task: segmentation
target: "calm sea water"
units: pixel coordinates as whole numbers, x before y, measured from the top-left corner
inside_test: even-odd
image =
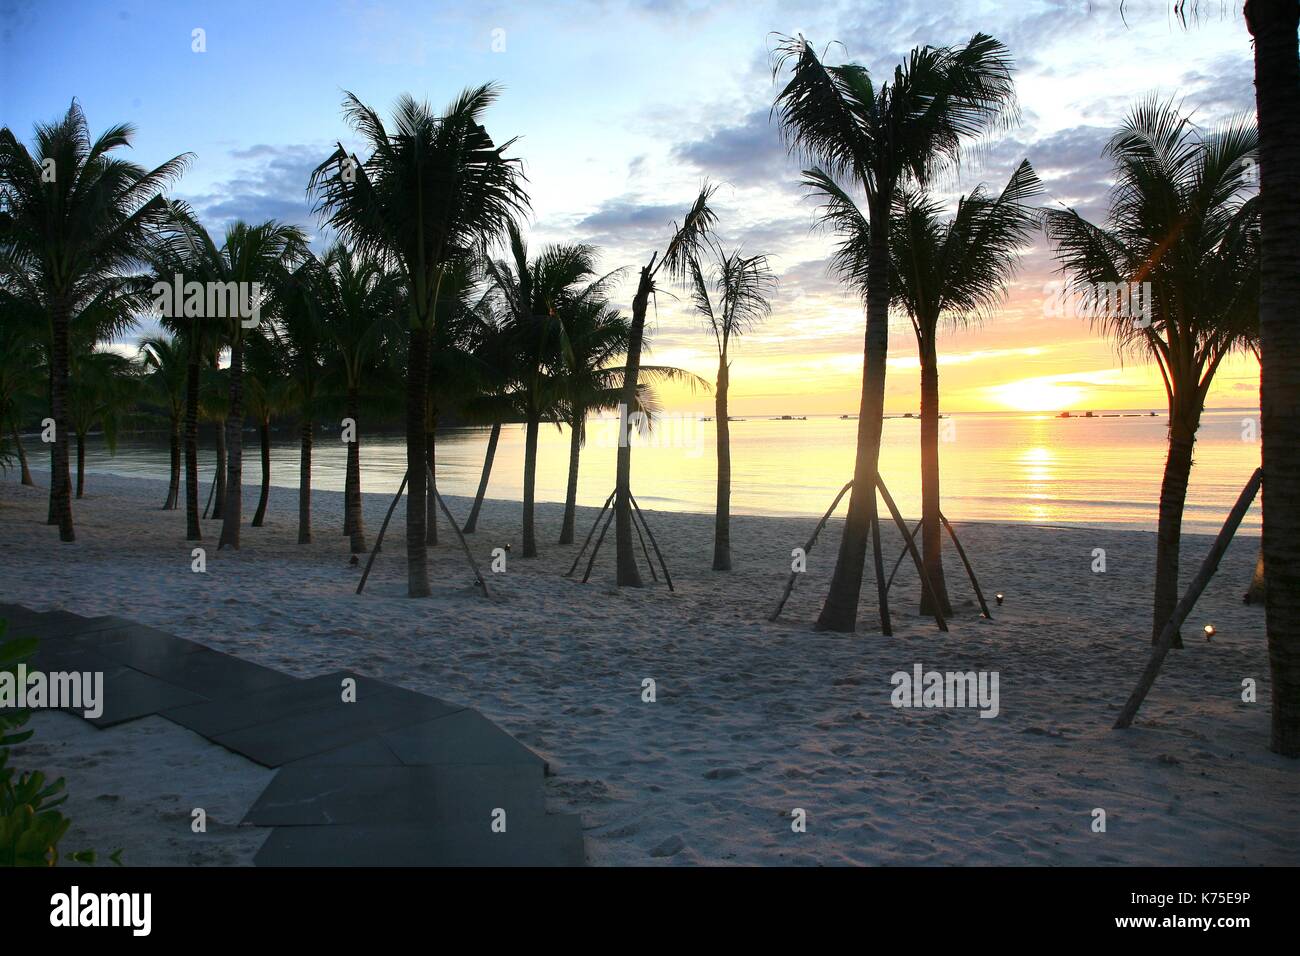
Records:
[[[940,450],[944,511],[950,518],[1154,530],[1166,437],[1165,415],[1149,418],[1145,409],[1139,416],[1060,419],[1044,415],[969,413],[944,418]],[[820,515],[852,473],[857,421],[831,417],[779,420],[755,416],[732,422],[733,513],[765,515]],[[715,423],[669,416],[647,437],[633,441],[633,491],[643,506],[683,512],[712,512],[715,480]],[[1259,419],[1255,410],[1207,411],[1199,433],[1184,526],[1189,531],[1214,533],[1259,461],[1259,444],[1247,430]],[[892,417],[885,422],[880,472],[907,517],[919,516],[919,421]],[[473,495],[479,479],[488,429],[441,430],[437,442],[438,485],[447,494]],[[617,422],[591,421],[582,460],[578,502],[599,507],[614,486]],[[88,448],[88,471],[167,478],[168,461],[166,443],[152,437],[121,440],[115,457],[95,438]],[[406,465],[401,435],[363,435],[363,491],[395,493]],[[562,502],[567,474],[569,432],[547,427],[539,443],[538,500]],[[503,430],[487,495],[497,498],[521,498],[524,427],[507,425]],[[314,452],[313,487],[342,491],[346,451],[334,429],[319,433]],[[296,489],[299,466],[296,428],[273,435],[272,484]],[[246,433],[245,481],[254,488],[261,477],[254,432]],[[205,492],[216,460],[209,444],[200,450]],[[1258,505],[1243,523],[1243,530],[1258,533]]]

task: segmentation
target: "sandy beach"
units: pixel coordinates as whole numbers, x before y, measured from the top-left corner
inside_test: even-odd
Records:
[[[790,550],[805,543],[812,520],[733,517],[734,573],[711,572],[711,516],[650,512],[677,588],[615,589],[609,541],[587,586],[564,577],[577,546],[556,546],[561,506],[539,505],[539,559],[519,559],[519,504],[489,500],[471,546],[485,568],[495,547],[515,546],[504,573],[492,575],[493,600],[483,599],[448,526],[431,554],[433,599],[407,599],[401,508],[363,596],[353,595],[361,568],[349,565],[338,492],[313,495],[314,544],[296,545],[296,492],[274,487],[267,528],[246,530],[240,552],[216,552],[219,523],[205,522],[206,574],[193,573],[182,511],[162,512],[163,482],[94,474],[76,508],[78,541],[63,545],[45,524],[47,493],[6,478],[0,491],[0,600],[88,615],[117,614],[303,677],[345,667],[479,709],[550,762],[549,809],[581,814],[591,864],[1053,864],[1290,864],[1300,857],[1300,771],[1267,751],[1269,682],[1262,609],[1241,605],[1259,539],[1239,538],[1188,623],[1186,649],[1171,654],[1132,731],[1108,729],[1148,656],[1153,533],[958,523],[987,595],[1006,594],[992,621],[982,620],[954,553],[946,571],[957,615],[945,636],[916,614],[916,574],[905,565],[894,585],[895,636],[878,635],[873,585],[866,583],[857,635],[818,633],[810,627],[830,579],[841,523],[829,524],[779,623],[766,621],[790,569]],[[266,831],[236,825],[273,773],[157,717],[99,731],[64,713],[37,716],[35,739],[14,758],[67,778],[72,829],[63,847],[123,848],[133,864],[249,864]],[[917,665],[941,671],[997,671],[1001,712],[982,720],[977,709],[898,709],[891,705],[891,675]],[[1185,535],[1182,567],[1189,578],[1210,545],[1206,536]],[[366,525],[373,540],[389,500],[366,495]],[[208,810],[208,833],[190,833],[190,808]],[[1258,703],[1240,699],[1246,677],[1258,682]],[[1092,571],[1094,548],[1106,549],[1107,573]],[[806,833],[791,831],[794,809],[806,810]],[[1093,832],[1094,808],[1106,810],[1106,832]],[[642,701],[644,679],[655,681],[656,701]],[[454,513],[465,515],[468,501],[448,498]],[[579,539],[595,514],[581,510]],[[1218,629],[1211,643],[1200,632],[1209,621]],[[890,565],[900,538],[886,537]]]

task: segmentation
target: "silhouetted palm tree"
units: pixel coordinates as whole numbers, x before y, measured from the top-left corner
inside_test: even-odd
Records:
[[[443,265],[451,258],[487,243],[527,206],[518,161],[504,155],[514,140],[497,146],[480,123],[484,112],[496,98],[496,87],[485,85],[463,92],[441,116],[406,94],[399,100],[391,133],[375,112],[348,93],[344,106],[345,116],[372,152],[363,162],[350,155],[341,147],[313,173],[309,188],[317,191],[325,223],[340,233],[358,254],[381,256],[393,262],[405,286],[408,336],[407,425],[408,508],[407,515],[408,593],[415,598],[429,595],[425,538],[426,460],[425,435],[429,346]]]
[[[689,274],[688,264],[717,218],[708,204],[716,188],[705,182],[680,225],[673,223],[673,231],[661,254],[657,250],[640,272],[632,306],[632,315],[620,406],[629,412],[636,407],[640,393],[639,380],[646,317],[650,298],[656,290],[656,277],[662,272],[676,281],[684,282]],[[631,493],[631,440],[621,424],[617,454],[615,502],[616,558],[616,582],[618,586],[638,587],[642,584],[634,553]]]
[[[542,421],[553,420],[563,393],[556,372],[562,363],[563,314],[602,294],[613,275],[596,277],[596,248],[583,244],[550,245],[533,259],[516,222],[507,225],[510,260],[489,260],[485,267],[505,317],[505,332],[514,346],[517,404],[526,424],[525,447],[522,540],[523,557],[536,557],[537,551],[534,521],[537,448]]]
[[[1300,54],[1297,39],[1300,6],[1291,0],[1247,0],[1244,9],[1246,23],[1255,41],[1255,79],[1258,122],[1262,289],[1260,302],[1262,446],[1264,516],[1262,541],[1266,579],[1266,615],[1273,694],[1271,748],[1284,756],[1300,757],[1300,417],[1294,412],[1300,405],[1300,326],[1295,319],[1295,307],[1300,298]]]
[[[1250,184],[1249,160],[1257,154],[1258,135],[1253,122],[1242,118],[1204,135],[1171,103],[1150,98],[1139,102],[1106,148],[1117,178],[1105,226],[1089,223],[1073,210],[1046,211],[1047,234],[1056,246],[1056,256],[1075,287],[1086,291],[1147,283],[1139,304],[1149,310],[1149,324],[1124,296],[1092,297],[1096,323],[1125,348],[1153,358],[1162,374],[1169,405],[1169,445],[1160,498],[1152,640],[1156,641],[1177,604],[1181,522],[1196,435],[1207,392],[1220,362],[1235,349],[1247,348],[1254,338],[1259,306],[1259,199],[1245,195]]]
[[[711,261],[706,264],[693,256],[690,261],[691,292],[696,311],[702,316],[715,340],[718,362],[715,402],[717,477],[713,571],[731,570],[730,527],[730,501],[731,465],[729,439],[728,400],[730,377],[730,348],[732,340],[755,327],[771,312],[769,298],[776,286],[776,279],[764,255],[744,256],[739,249],[727,253],[717,244],[710,244]]]
[[[20,429],[29,408],[36,408],[36,399],[42,388],[40,369],[42,358],[39,330],[44,323],[44,318],[39,309],[30,307],[0,288],[0,312],[5,318],[0,324],[0,436],[11,440],[20,468],[20,480],[23,485],[34,486],[25,450],[21,440]]]
[[[168,492],[162,510],[175,510],[179,505],[181,462],[181,426],[184,418],[187,374],[187,347],[183,340],[176,337],[159,335],[145,338],[139,345],[139,354],[147,373],[145,381],[153,398],[160,403],[168,415],[170,459]]]
[[[271,423],[274,417],[288,410],[292,404],[292,383],[282,349],[274,338],[258,330],[247,338],[245,349],[244,395],[248,413],[257,425],[261,468],[259,500],[250,527],[264,527],[269,502],[271,471]]]
[[[328,296],[329,282],[323,278],[324,268],[319,260],[311,256],[277,290],[277,319],[273,328],[278,344],[284,351],[284,364],[290,387],[289,405],[297,412],[300,426],[300,466],[298,544],[311,544],[311,478],[315,427],[323,412],[325,400],[326,355],[331,343],[319,302],[324,286],[324,295]]]
[[[782,38],[775,55],[774,76],[791,64],[791,77],[773,104],[789,148],[815,165],[807,175],[815,188],[820,180],[846,180],[865,194],[866,272],[843,277],[865,294],[866,311],[863,382],[852,493],[832,583],[816,626],[843,632],[854,630],[869,534],[873,537],[877,579],[884,578],[876,514],[876,484],[883,417],[888,344],[890,210],[898,188],[909,180],[924,186],[938,165],[957,158],[964,140],[980,135],[1005,115],[1013,99],[1010,58],[1004,45],[988,35],[976,34],[964,47],[917,47],[890,80],[876,85],[865,68],[854,63],[827,67],[803,38]]]
[[[51,508],[59,524],[61,541],[75,541],[71,504],[68,401],[71,328],[80,308],[89,306],[145,260],[153,233],[165,224],[170,215],[159,193],[183,171],[188,157],[179,155],[150,171],[114,156],[115,150],[130,147],[135,128],[125,124],[111,127],[93,141],[80,106],[74,100],[61,121],[37,125],[31,152],[6,128],[0,129],[0,276],[19,294],[41,305],[48,319],[51,348],[51,414],[56,423],[51,480]]]
[[[349,536],[351,553],[365,552],[360,466],[361,444],[361,397],[368,376],[373,377],[377,359],[387,334],[394,337],[401,328],[398,313],[402,306],[400,281],[375,254],[354,255],[341,243],[335,243],[325,252],[316,300],[321,308],[325,334],[331,342],[332,359],[339,365],[345,397],[345,416],[354,422],[354,440],[348,445],[345,484],[345,512],[344,533]]]
[[[910,319],[917,342],[921,374],[920,428],[922,488],[922,549],[925,568],[944,617],[952,616],[943,570],[939,451],[939,398],[937,340],[940,321],[959,326],[992,314],[1003,299],[1021,252],[1038,224],[1037,212],[1025,204],[1042,190],[1040,182],[1027,159],[1019,166],[999,195],[989,195],[981,186],[959,200],[953,218],[941,222],[942,204],[921,192],[904,189],[896,200],[891,228],[891,294]],[[934,613],[930,592],[921,587],[921,614]],[[866,246],[866,236],[861,241],[840,247],[850,256]]]
[[[84,497],[86,438],[92,429],[101,428],[109,452],[115,455],[118,431],[123,418],[136,402],[139,382],[131,360],[114,352],[99,351],[73,355],[68,400],[69,418],[75,434],[77,463],[76,498]]]

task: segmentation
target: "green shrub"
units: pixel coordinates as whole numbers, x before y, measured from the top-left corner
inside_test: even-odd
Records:
[[[59,860],[58,844],[72,822],[56,809],[67,799],[63,777],[48,783],[46,776],[38,771],[17,772],[9,765],[10,747],[30,739],[34,731],[24,728],[32,715],[29,709],[0,709],[0,866],[54,866]],[[7,622],[0,619],[0,673],[16,674],[17,665],[30,660],[39,643],[33,638],[6,639]],[[69,854],[68,859],[93,864],[95,857],[93,850]]]

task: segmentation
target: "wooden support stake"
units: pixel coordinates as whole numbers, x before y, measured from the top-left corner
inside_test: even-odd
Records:
[[[876,481],[878,490],[883,498],[911,553],[925,592],[928,593],[934,606],[933,616],[940,631],[946,632],[948,629],[940,608],[940,602],[913,540],[908,534],[908,529],[881,477],[877,474]]]
[[[639,522],[634,520],[633,524],[645,558],[652,574],[652,578],[656,583],[658,580],[658,574],[651,559],[645,542],[645,538],[642,532],[642,526],[644,523],[644,518],[637,510],[636,516],[641,518]]]
[[[433,493],[438,504],[454,530],[469,561],[485,597],[490,598],[491,596],[488,585],[475,560],[458,523],[454,518],[439,493],[435,489]]]
[[[1124,729],[1129,727],[1156,678],[1162,663],[1176,635],[1215,572],[1241,521],[1259,490],[1263,476],[1262,469],[1256,469],[1241,493],[1198,572],[1161,632],[1137,685],[1125,704],[1113,728]]]
[[[355,594],[361,594],[376,557],[380,550],[385,533],[397,504],[406,488],[409,475],[409,471],[404,475],[397,492],[391,503],[376,540],[375,546],[370,555]]]
[[[615,514],[614,509],[611,509],[605,521],[600,534],[592,550],[591,555],[582,579],[582,583],[587,583],[598,553],[600,547],[604,539]]]
[[[908,550],[905,544],[897,560],[889,577],[887,587],[892,587],[892,583],[900,567],[903,560],[908,554]],[[918,521],[914,527],[909,537],[914,541],[916,535],[921,527],[922,522]]]
[[[849,481],[839,492],[829,508],[815,527],[811,536],[803,548],[805,557],[811,552],[821,532],[845,494],[852,488],[853,482]],[[799,572],[791,570],[783,594],[774,610],[769,616],[769,621],[777,620],[794,587]]]
[[[629,492],[629,498],[633,507],[635,514],[640,516],[642,524],[649,538],[656,555],[659,559],[661,568],[663,571],[666,582],[670,591],[675,591],[666,563],[658,546],[652,531],[649,526],[634,497]]]
[[[606,509],[608,509],[616,493],[612,491],[610,495],[606,500],[596,518],[590,531],[581,548],[577,554],[571,567],[565,576],[572,576],[581,558],[586,551]]]
[[[940,520],[948,532],[967,572],[978,600],[983,614],[986,619],[992,620],[992,616],[981,590],[972,567],[963,548],[958,539],[952,526],[946,517],[940,512]]]

